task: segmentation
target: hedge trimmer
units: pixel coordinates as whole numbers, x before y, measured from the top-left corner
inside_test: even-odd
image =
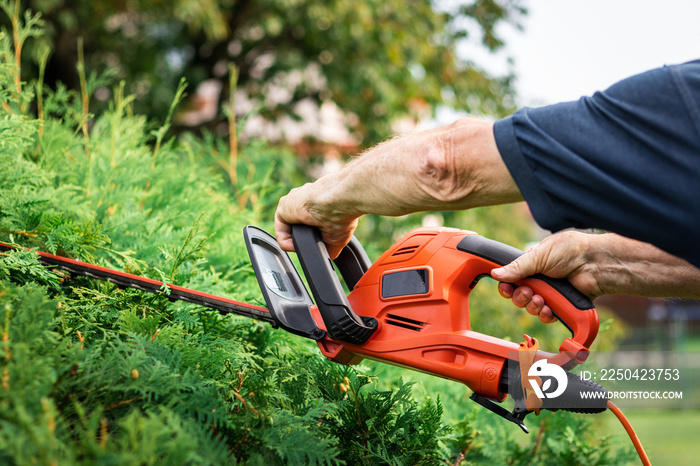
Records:
[[[568,371],[585,360],[598,331],[598,315],[591,301],[564,279],[553,279],[539,274],[513,284],[529,286],[544,298],[556,317],[572,334],[562,342],[558,353],[540,352],[536,340],[525,335],[525,341],[519,344],[470,330],[469,294],[483,276],[489,276],[492,269],[507,264],[522,254],[520,250],[464,230],[449,228],[419,228],[404,236],[372,264],[359,242],[354,237],[335,261],[331,261],[318,229],[302,225],[293,225],[293,238],[299,261],[311,290],[311,296],[290,258],[279,246],[274,237],[254,226],[245,227],[244,235],[253,268],[268,309],[43,252],[38,253],[42,262],[71,272],[150,292],[166,293],[169,299],[187,301],[215,309],[264,321],[300,336],[315,340],[324,356],[339,364],[354,365],[367,358],[405,367],[463,383],[472,390],[471,399],[529,432],[523,421],[530,412],[565,410],[580,413],[598,413],[610,408],[622,422],[633,441],[644,464],[650,464],[636,435],[620,411],[609,401],[607,391],[595,382],[583,379]],[[499,404],[510,394],[516,404],[511,411]],[[347,296],[335,269],[336,267],[349,292]]]

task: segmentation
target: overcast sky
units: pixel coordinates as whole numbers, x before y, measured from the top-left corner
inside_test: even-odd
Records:
[[[505,27],[500,30],[507,46],[494,57],[467,49],[474,61],[499,74],[507,70],[507,56],[513,57],[514,62],[512,66],[518,79],[516,86],[519,96],[518,105],[539,105],[577,99],[583,95],[588,95],[628,76],[666,64],[680,63],[700,57],[700,0],[528,0],[527,5],[529,13],[522,21],[525,30],[518,31],[511,27]]]

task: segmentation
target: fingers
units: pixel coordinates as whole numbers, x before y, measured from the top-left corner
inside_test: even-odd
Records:
[[[306,185],[299,188],[294,189],[280,199],[274,217],[274,224],[275,236],[281,248],[287,251],[294,251],[294,247],[292,239],[292,224],[307,224],[317,226],[314,222],[314,219],[309,215],[308,210],[305,206],[303,191]]]
[[[275,213],[274,226],[275,236],[281,248],[286,251],[294,251],[294,247],[292,237],[291,225],[280,218],[279,213]]]
[[[320,226],[315,222],[306,222],[305,224],[318,227],[321,233],[323,241],[326,244],[330,258],[335,259],[350,241],[358,223],[357,218],[345,224],[329,226]],[[286,251],[295,251],[292,236],[292,224],[285,221],[276,214],[274,227],[275,229],[275,236],[281,248]],[[300,221],[296,221],[295,223],[303,223]]]
[[[492,277],[500,281],[515,282],[529,276],[539,273],[556,278],[568,277],[579,272],[587,261],[586,256],[588,249],[590,235],[578,232],[569,231],[556,234],[548,237],[532,247],[525,253],[510,263],[492,271]]]
[[[557,321],[550,308],[546,305],[543,297],[539,295],[533,294],[530,298],[523,307],[524,307],[529,314],[538,316],[541,322],[546,323],[552,323]],[[516,297],[522,301],[526,299],[518,296],[518,290],[515,291]]]
[[[547,306],[543,297],[534,293],[530,287],[525,286],[515,287],[508,283],[499,283],[498,289],[501,296],[507,299],[511,299],[514,305],[519,308],[524,308],[530,315],[536,315],[544,323],[552,323],[557,321],[549,307]]]
[[[292,224],[303,224],[318,227],[322,235],[322,239],[326,245],[331,258],[335,259],[349,242],[357,226],[358,218],[349,216],[341,218],[333,216],[334,212],[323,212],[309,207],[305,197],[310,185],[306,185],[301,188],[296,188],[280,199],[275,215],[274,224],[275,236],[281,248],[286,251],[295,251],[292,236]]]
[[[541,248],[533,247],[526,253],[522,255],[510,263],[502,267],[491,270],[491,276],[496,280],[504,282],[514,282],[543,271]]]
[[[504,283],[502,282],[498,284],[498,290],[502,297],[507,298],[505,299],[510,299],[512,298],[515,287],[509,283]]]
[[[538,273],[560,278],[564,277],[573,278],[578,266],[578,262],[570,259],[579,257],[574,253],[580,249],[574,246],[582,242],[582,237],[572,233],[550,236],[537,245],[530,248],[527,252],[508,264],[491,271],[491,276],[501,282],[509,282],[499,284],[499,291],[502,296],[511,300],[515,306],[526,309],[528,313],[538,316],[543,323],[551,323],[557,320],[541,295],[535,294],[531,288],[524,286],[517,287],[511,284]]]
[[[358,223],[358,219],[354,219],[351,221],[346,223],[330,225],[320,228],[323,240],[327,247],[331,259],[335,259],[339,255],[342,250],[350,241]]]
[[[558,319],[555,317],[553,313],[549,307],[545,305],[539,313],[538,316],[541,322],[546,323],[552,323],[557,322]]]

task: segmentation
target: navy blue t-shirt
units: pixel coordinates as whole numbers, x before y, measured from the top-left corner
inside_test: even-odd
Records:
[[[504,161],[538,223],[544,228],[555,231],[570,227],[603,229],[653,244],[700,267],[700,60],[684,64],[659,68],[624,80],[603,91],[577,101],[536,108],[521,109],[511,116],[496,122],[494,129],[497,145]]]

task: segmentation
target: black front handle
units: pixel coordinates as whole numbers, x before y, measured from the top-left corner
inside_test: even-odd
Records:
[[[299,224],[292,226],[292,235],[295,249],[304,273],[306,277],[330,337],[337,340],[357,345],[364,344],[378,328],[376,319],[369,317],[360,317],[353,312],[334,269],[326,247],[322,240],[320,231],[314,227]],[[351,289],[368,266],[369,261],[358,242],[350,251],[352,257],[347,257],[340,262],[345,265],[340,268],[346,281],[355,282],[347,284]]]

